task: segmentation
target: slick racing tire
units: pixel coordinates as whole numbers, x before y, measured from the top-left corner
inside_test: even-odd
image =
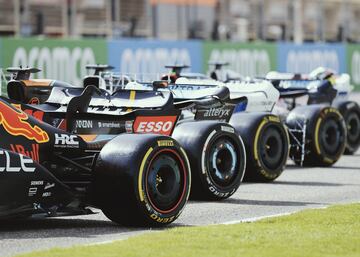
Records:
[[[289,152],[289,139],[287,131],[285,127],[281,122],[278,116],[267,113],[236,113],[231,118],[230,123],[243,138],[246,150],[247,158],[247,164],[244,181],[259,182],[269,182],[274,180],[281,175],[285,167]]]
[[[339,159],[345,150],[346,142],[346,127],[343,117],[338,110],[332,107],[328,107],[323,105],[311,105],[309,106],[300,106],[291,111],[287,117],[286,122],[291,134],[290,138],[292,146],[291,148],[290,155],[297,165],[301,164],[302,147],[298,144],[305,141],[303,166],[331,166]],[[305,133],[299,132],[305,130]]]
[[[124,134],[118,136],[106,144],[100,152],[94,168],[94,195],[96,204],[110,220],[123,225],[138,226],[160,226],[168,224],[176,220],[182,211],[189,197],[191,180],[190,165],[185,152],[173,138],[165,136],[161,136],[146,134]]]
[[[245,149],[241,138],[235,132],[234,128],[228,124],[215,121],[197,121],[195,122],[184,122],[178,125],[173,132],[173,136],[185,150],[189,157],[192,173],[191,199],[204,200],[221,200],[230,197],[239,187],[243,177],[246,163]]]
[[[345,154],[351,155],[355,153],[359,148],[360,144],[360,109],[359,105],[355,102],[351,101],[340,101],[342,102],[337,102],[333,104],[333,107],[337,108],[340,112],[344,118],[347,130],[347,138],[345,150]]]

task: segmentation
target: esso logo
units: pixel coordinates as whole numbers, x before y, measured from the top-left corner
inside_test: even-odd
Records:
[[[166,135],[171,135],[174,126],[176,122],[177,116],[139,116],[141,117],[137,117],[134,123],[134,132],[137,133],[150,133]]]
[[[148,122],[142,121],[144,122],[140,122],[136,132],[143,133],[148,133],[153,132],[158,133],[162,132],[166,133],[171,130],[172,126],[173,128],[173,124],[171,121],[163,122],[162,121],[156,122]]]

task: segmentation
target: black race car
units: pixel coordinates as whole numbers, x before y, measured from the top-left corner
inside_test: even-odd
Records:
[[[271,81],[276,88],[280,91],[280,96],[286,104],[287,108],[291,110],[300,105],[327,105],[337,109],[343,117],[346,125],[347,131],[345,151],[346,154],[354,154],[360,146],[360,108],[358,103],[349,100],[348,98],[353,88],[350,84],[350,76],[347,74],[343,74],[337,75],[332,71],[323,67],[319,67],[309,74],[298,74],[271,72],[267,74],[266,78]],[[336,148],[336,146],[329,141],[329,146],[332,148]],[[336,143],[336,137],[331,141]],[[306,107],[310,109],[315,107]],[[326,136],[330,139],[330,136]]]
[[[235,113],[247,108],[248,102],[248,97],[241,96],[234,99],[230,99],[228,91],[223,100],[224,104],[215,108],[196,106],[196,108],[182,108],[182,113],[180,123],[205,120],[216,120],[228,123],[235,128],[235,130],[244,140],[246,151],[246,171],[243,179],[249,181],[272,181],[281,175],[284,169],[289,152],[289,140],[287,132],[284,126],[276,115],[266,112]],[[192,101],[199,97],[213,94],[219,87],[215,85],[206,86],[189,84],[179,86],[171,82],[184,75],[179,72],[185,66],[168,66],[168,68],[173,68],[175,73],[163,77],[167,81],[158,81],[158,83],[134,83],[129,76],[119,75],[115,75],[107,70],[113,68],[106,65],[91,65],[86,68],[94,70],[94,73],[84,78],[83,83],[80,88],[92,85],[109,92],[113,92],[111,104],[121,108],[120,102],[124,102],[123,98],[119,97],[119,92],[125,92],[121,89],[125,84],[127,89],[130,84],[141,87],[133,90],[127,90],[134,92],[134,96],[138,97],[137,91],[151,90],[166,91],[174,92],[174,102],[181,102]],[[63,87],[62,82],[56,81],[49,82],[48,85],[40,86],[42,80],[29,80],[30,76],[29,71],[25,77],[20,75],[26,72],[27,70],[14,68],[10,70],[15,74],[14,79],[8,83],[8,91],[10,99],[15,99],[22,102],[40,102],[40,103],[56,101],[68,102],[73,95],[66,97],[62,95],[56,96],[55,91],[59,91],[59,88]],[[251,107],[262,103],[263,96],[258,99],[250,93],[248,94],[251,99]],[[92,106],[97,106],[97,109],[102,106],[108,106],[108,101],[95,101],[94,99]],[[174,136],[181,142],[183,137],[175,130]],[[269,92],[253,92],[253,93],[263,95]],[[226,198],[231,190],[226,190]],[[124,97],[128,100],[129,94]],[[53,91],[52,96],[47,96]]]
[[[64,87],[53,82],[52,86],[40,86],[37,80],[19,80],[13,79],[8,84],[8,94],[13,103],[29,102],[28,99],[37,96],[42,92],[49,94],[48,99],[41,104],[34,104],[22,105],[22,110],[47,123],[67,131],[80,134],[88,140],[110,138],[123,133],[153,133],[171,136],[178,141],[188,155],[192,171],[192,196],[201,199],[223,199],[232,195],[240,185],[244,174],[246,160],[244,147],[241,138],[235,133],[235,129],[230,125],[217,119],[207,120],[205,113],[227,104],[227,109],[235,102],[228,100],[229,93],[227,88],[215,88],[211,94],[191,99],[185,99],[181,101],[175,101],[171,92],[122,90],[118,90],[112,94],[91,85],[84,88]],[[194,108],[198,109],[199,119],[195,122],[178,122],[182,109]],[[27,72],[32,69],[18,69],[15,78],[21,78],[20,73]],[[164,82],[154,82],[155,87]],[[237,101],[247,101],[242,98]]]
[[[190,191],[190,166],[185,151],[181,148],[176,140],[168,136],[149,134],[122,134],[111,138],[86,142],[84,136],[59,129],[39,120],[44,113],[39,109],[31,109],[25,104],[10,102],[4,98],[0,98],[0,134],[2,138],[0,145],[0,219],[24,218],[34,214],[50,216],[87,214],[92,212],[87,207],[95,207],[101,209],[108,218],[117,223],[127,225],[144,225],[159,226],[173,222],[180,214],[184,207]],[[150,114],[134,111],[130,115],[140,118]],[[118,119],[127,120],[128,116],[124,115]],[[72,118],[77,118],[76,113],[72,113]],[[94,122],[98,115],[92,119],[87,119]],[[71,114],[69,109],[65,115]]]

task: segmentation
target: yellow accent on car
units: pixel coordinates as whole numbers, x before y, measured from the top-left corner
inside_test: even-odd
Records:
[[[78,135],[86,142],[90,142],[94,141],[97,137],[97,135],[95,134],[81,134],[83,135]]]
[[[159,147],[164,146],[174,146],[174,141],[172,140],[160,140],[158,141],[157,142]]]
[[[267,117],[266,119],[265,117],[260,124],[256,132],[255,138],[254,141],[254,158],[255,160],[259,160],[258,153],[258,148],[257,150],[258,143],[260,132],[262,128],[268,121]]]
[[[315,146],[317,153],[317,154],[321,154],[319,140],[319,131],[320,125],[322,121],[322,119],[320,116],[319,119],[317,121],[315,129]]]
[[[276,122],[280,122],[280,118],[276,116],[269,116],[268,119],[269,117],[269,121]]]
[[[135,90],[131,90],[130,93],[129,100],[133,101],[134,100],[135,100],[136,95],[136,91]],[[125,111],[130,112],[132,111],[132,108],[129,108]]]
[[[149,156],[153,150],[153,149],[151,146],[146,153],[141,163],[141,164],[139,172],[138,181],[138,189],[140,200],[140,201],[144,201],[144,194],[142,186],[142,178],[143,172],[145,165],[146,162]]]

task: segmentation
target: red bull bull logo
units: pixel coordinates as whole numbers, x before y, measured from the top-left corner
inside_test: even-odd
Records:
[[[49,141],[49,137],[46,131],[45,131],[36,125],[32,126],[28,121],[28,116],[25,112],[15,109],[1,101],[0,102],[0,123],[9,134],[16,136],[23,136],[30,140],[34,140],[38,143],[44,143]]]

